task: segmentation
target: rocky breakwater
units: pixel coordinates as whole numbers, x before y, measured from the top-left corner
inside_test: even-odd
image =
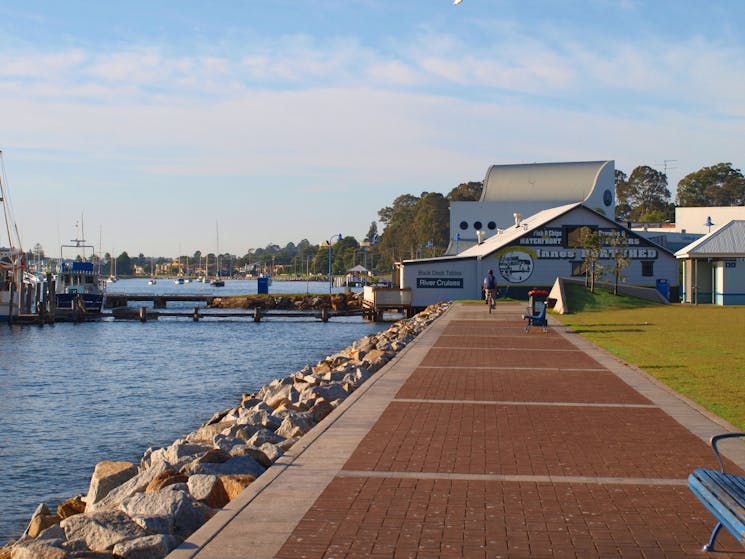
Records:
[[[103,461],[96,465],[87,494],[71,498],[52,512],[44,503],[38,506],[22,538],[0,549],[0,559],[54,559],[93,558],[156,559],[164,557],[249,485],[312,428],[330,414],[348,396],[389,361],[448,307],[447,303],[429,307],[412,318],[399,321],[385,331],[359,339],[337,354],[329,356],[314,366],[308,366],[284,378],[276,379],[253,394],[244,394],[239,405],[219,412],[199,428],[163,448],[146,450],[139,463]]]
[[[233,309],[250,309],[259,308],[269,310],[313,310],[330,309],[336,311],[353,310],[362,308],[362,294],[352,292],[327,295],[246,295],[219,297],[215,297],[209,305],[210,308]]]

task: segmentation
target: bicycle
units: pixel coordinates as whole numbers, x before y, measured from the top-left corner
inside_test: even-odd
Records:
[[[486,303],[489,309],[490,315],[495,307],[496,303],[496,299],[495,299],[497,291],[496,288],[492,290],[486,290]]]

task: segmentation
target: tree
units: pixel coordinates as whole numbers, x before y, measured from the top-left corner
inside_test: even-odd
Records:
[[[739,169],[734,169],[731,163],[727,162],[705,167],[686,176],[678,183],[677,202],[679,206],[738,206],[745,205],[745,178]]]
[[[602,245],[602,236],[598,231],[584,225],[579,231],[581,243],[584,250],[585,287],[590,287],[590,292],[595,293],[595,281],[601,277],[604,269],[598,263],[600,257]]]
[[[623,203],[628,204],[630,209],[628,218],[633,221],[640,221],[651,220],[653,216],[657,217],[661,215],[666,219],[673,216],[668,216],[669,208],[670,193],[667,187],[667,178],[665,174],[647,166],[638,166],[632,172],[625,185],[621,185],[621,190]],[[654,212],[660,212],[657,216]]]
[[[371,242],[375,241],[378,237],[378,233],[377,222],[373,221],[371,224],[365,239]]]
[[[133,271],[131,259],[125,250],[116,259],[116,267],[118,275],[132,275]]]
[[[631,197],[630,187],[627,181],[628,177],[623,171],[616,169],[615,172],[615,178],[616,204],[615,217],[617,221],[630,221],[631,206],[628,199]]]
[[[472,182],[462,183],[455,187],[447,196],[448,201],[479,201],[483,190],[483,182]]]
[[[627,279],[622,275],[623,271],[629,264],[631,260],[628,256],[628,240],[623,232],[618,230],[613,232],[610,242],[610,246],[612,251],[612,263],[610,271],[613,276],[614,282],[613,294],[618,296],[618,283]]]

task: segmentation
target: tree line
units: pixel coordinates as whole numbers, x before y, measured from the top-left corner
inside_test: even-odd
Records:
[[[328,272],[330,254],[332,275],[340,275],[359,263],[378,276],[390,274],[394,263],[404,259],[436,257],[444,253],[450,241],[450,203],[454,201],[479,201],[484,186],[479,180],[460,183],[447,194],[424,191],[419,195],[403,194],[378,211],[378,220],[372,222],[364,239],[349,236],[313,244],[306,239],[282,247],[272,243],[263,248],[249,249],[241,256],[225,253],[219,255],[220,275],[260,273],[306,277],[325,276]],[[629,174],[617,169],[615,174],[616,206],[615,218],[619,222],[664,222],[673,220],[675,206],[745,206],[745,176],[727,161],[699,169],[679,180],[675,201],[671,197],[666,174],[648,165],[638,166]],[[208,262],[212,276],[217,272],[218,254],[197,251],[191,255],[183,255],[177,258],[154,258],[143,255],[131,256],[124,252],[116,257],[106,253],[101,260],[103,274],[132,275],[137,268],[152,275],[152,267],[161,268],[170,264],[174,271],[202,267]],[[28,256],[32,262],[43,251],[38,244]],[[378,232],[378,223],[382,224],[382,232]]]

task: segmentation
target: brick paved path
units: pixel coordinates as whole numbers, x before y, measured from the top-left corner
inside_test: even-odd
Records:
[[[497,314],[489,315],[483,305],[456,305],[434,325],[420,352],[392,366],[391,376],[399,378],[378,396],[378,410],[368,417],[368,425],[350,435],[338,434],[346,450],[338,453],[338,467],[327,473],[311,465],[310,450],[323,441],[323,434],[292,463],[301,469],[304,461],[317,478],[316,491],[300,499],[287,484],[310,483],[311,475],[280,483],[276,499],[287,498],[294,513],[286,533],[265,534],[271,527],[262,514],[288,515],[257,498],[236,512],[202,552],[178,557],[255,557],[306,558],[563,557],[744,557],[739,545],[722,531],[718,547],[735,553],[704,554],[700,550],[714,522],[686,487],[686,476],[696,467],[717,467],[712,452],[702,438],[725,429],[633,371],[555,326],[524,333],[520,305],[499,305]],[[359,426],[354,413],[365,409],[367,398],[376,398],[374,386],[343,412],[350,426]],[[266,535],[250,535],[249,525]]]

